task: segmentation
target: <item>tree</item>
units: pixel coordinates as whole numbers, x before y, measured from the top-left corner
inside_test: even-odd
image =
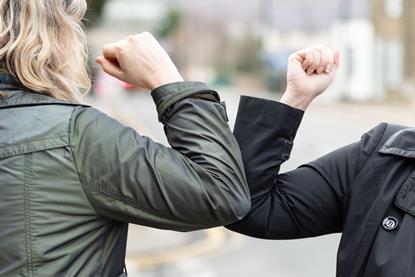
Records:
[[[237,59],[236,67],[237,71],[245,73],[253,73],[258,74],[264,67],[263,60],[261,56],[261,52],[262,46],[261,40],[255,36],[253,32],[248,32],[240,45],[238,52],[240,53]]]
[[[173,34],[179,27],[181,22],[181,14],[179,10],[173,8],[168,11],[168,12],[165,18],[160,22],[159,26],[156,30],[156,33],[157,37],[162,39],[167,38]]]

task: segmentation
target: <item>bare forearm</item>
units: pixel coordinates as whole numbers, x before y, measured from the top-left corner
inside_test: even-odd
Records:
[[[297,109],[304,111],[309,107],[313,100],[312,98],[306,96],[296,95],[289,91],[286,91],[283,95],[280,101],[282,103]]]

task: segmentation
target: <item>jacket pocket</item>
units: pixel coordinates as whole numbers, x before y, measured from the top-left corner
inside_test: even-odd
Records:
[[[28,142],[0,147],[0,159],[31,153],[45,150],[50,149],[65,147],[69,145],[68,140],[66,135],[61,137],[49,138],[45,139]]]
[[[412,215],[413,216],[415,216],[415,172],[408,177],[408,178],[402,186],[399,191],[395,197],[394,201],[394,205],[398,208]]]

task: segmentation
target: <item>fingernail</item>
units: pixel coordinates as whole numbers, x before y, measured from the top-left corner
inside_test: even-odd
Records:
[[[327,74],[328,73],[331,73],[332,71],[332,65],[328,65],[326,69]]]

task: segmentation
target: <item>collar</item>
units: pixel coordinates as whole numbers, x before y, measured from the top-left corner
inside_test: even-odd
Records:
[[[40,105],[60,105],[79,106],[83,106],[88,107],[88,105],[78,103],[74,103],[56,99],[52,97],[37,93],[26,88],[13,76],[9,74],[2,72],[0,68],[0,91],[4,93],[6,97],[0,97],[0,109],[15,107],[29,106]]]
[[[381,153],[394,155],[407,158],[415,158],[415,128],[408,128],[401,130],[396,133],[389,138],[379,151]]]

